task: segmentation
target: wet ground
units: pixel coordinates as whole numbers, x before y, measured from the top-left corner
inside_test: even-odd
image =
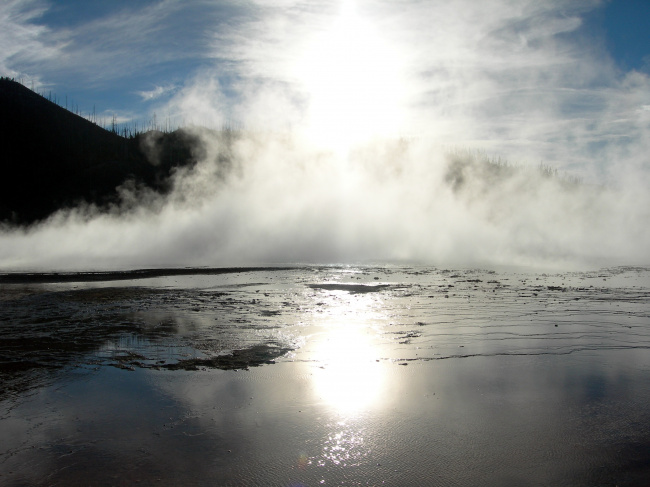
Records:
[[[418,267],[330,267],[169,270],[112,273],[0,275],[0,485],[10,485],[470,485],[647,485],[650,481],[650,269],[628,267],[560,274]]]

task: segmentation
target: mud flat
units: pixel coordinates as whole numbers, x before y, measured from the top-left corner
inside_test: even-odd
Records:
[[[419,267],[330,266],[155,272],[131,271],[99,277],[97,273],[0,276],[0,485],[500,485],[648,485],[650,474],[650,268],[627,267],[561,274]]]

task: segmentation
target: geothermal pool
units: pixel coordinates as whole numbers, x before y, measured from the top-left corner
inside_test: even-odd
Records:
[[[47,274],[0,274],[0,485],[220,485],[309,486],[332,485],[586,485],[646,485],[650,476],[650,268],[622,267],[583,272],[545,273],[511,269],[489,270],[391,266],[292,266],[280,268],[166,270],[111,273]]]

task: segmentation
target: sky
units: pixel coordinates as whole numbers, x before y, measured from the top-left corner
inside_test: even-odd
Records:
[[[160,128],[187,126],[202,136],[208,155],[193,171],[177,173],[173,194],[165,202],[121,187],[125,201],[148,201],[134,210],[100,215],[87,208],[58,214],[33,230],[0,232],[0,267],[23,269],[75,266],[132,267],[167,265],[205,265],[300,261],[338,262],[362,259],[538,263],[605,260],[637,264],[650,262],[650,158],[650,1],[638,0],[229,0],[216,1],[142,0],[86,1],[6,0],[0,3],[0,72],[89,114],[94,110],[100,119],[151,128],[154,118]],[[530,171],[499,186],[486,185],[477,168],[461,193],[450,190],[449,170],[462,154],[478,154],[534,169],[541,163],[584,182],[573,190],[541,179],[531,186]],[[249,135],[227,150],[239,175],[224,181],[214,163],[224,151],[224,141],[197,128],[229,126],[245,128]]]
[[[478,3],[468,0],[263,0],[180,1],[176,0],[85,1],[7,0],[0,5],[0,74],[17,78],[41,92],[52,92],[86,114],[95,110],[103,120],[151,124],[154,112],[159,125],[219,125],[223,123],[267,128],[306,127],[319,142],[348,144],[353,140],[374,135],[427,135],[462,146],[478,146],[508,158],[545,161],[596,179],[606,177],[606,159],[585,163],[610,147],[624,145],[631,135],[649,126],[650,110],[648,83],[650,69],[650,3],[645,0],[490,0]]]

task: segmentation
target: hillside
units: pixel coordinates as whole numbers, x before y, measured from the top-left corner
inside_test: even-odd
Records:
[[[0,80],[0,147],[2,147],[0,189],[0,222],[16,224],[29,224],[47,217],[58,209],[73,206],[83,202],[105,207],[117,199],[116,188],[129,180],[163,193],[169,190],[169,177],[174,167],[193,164],[196,159],[193,154],[199,148],[198,139],[182,131],[155,134],[160,156],[155,165],[148,160],[143,142],[147,134],[140,134],[126,138],[105,129],[59,106],[15,81],[4,78]]]

